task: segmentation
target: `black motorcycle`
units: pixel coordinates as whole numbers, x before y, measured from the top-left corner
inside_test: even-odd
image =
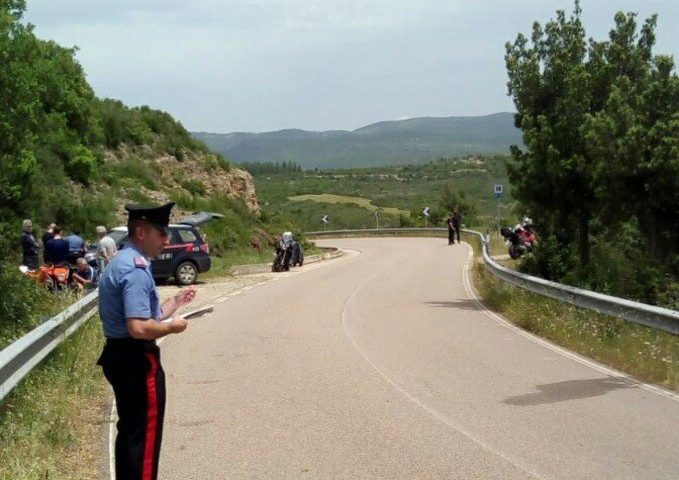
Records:
[[[276,246],[276,249],[274,255],[274,260],[272,266],[272,272],[290,271],[290,263],[293,250],[293,246],[291,243],[287,243],[282,240],[279,240]]]
[[[292,251],[290,263],[292,267],[297,266],[302,266],[304,261],[304,251],[302,247],[299,243],[295,241],[292,247]]]

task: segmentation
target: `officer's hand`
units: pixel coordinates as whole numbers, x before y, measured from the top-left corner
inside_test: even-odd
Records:
[[[174,297],[177,307],[180,307],[187,304],[191,302],[195,299],[196,294],[196,290],[195,286],[191,286],[185,289],[184,289]]]
[[[181,317],[174,317],[170,323],[169,325],[172,332],[173,333],[180,333],[187,329],[188,324],[187,320]]]

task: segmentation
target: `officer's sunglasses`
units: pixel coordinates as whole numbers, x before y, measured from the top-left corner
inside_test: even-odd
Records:
[[[148,224],[158,231],[161,235],[168,236],[169,236],[169,227],[165,225],[155,224],[157,223],[148,222]]]

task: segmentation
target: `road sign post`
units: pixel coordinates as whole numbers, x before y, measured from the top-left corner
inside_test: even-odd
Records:
[[[427,222],[428,218],[430,215],[430,209],[429,207],[425,207],[423,211],[424,218],[425,222],[425,229],[427,226]]]
[[[497,230],[499,236],[500,234],[500,203],[501,199],[503,196],[503,185],[501,184],[495,184],[494,187],[494,195],[497,201],[497,213],[496,218]]]
[[[379,229],[379,211],[375,211],[374,214],[376,221],[376,229]]]

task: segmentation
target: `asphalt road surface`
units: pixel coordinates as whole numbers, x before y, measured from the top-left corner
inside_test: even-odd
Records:
[[[193,320],[186,334],[170,337],[161,345],[168,386],[168,400],[160,479],[606,479],[679,479],[679,401],[674,397],[632,381],[537,340],[493,317],[474,298],[467,281],[468,245],[447,246],[443,239],[328,239],[321,243],[353,251],[341,259],[315,264],[224,299],[210,316]]]

